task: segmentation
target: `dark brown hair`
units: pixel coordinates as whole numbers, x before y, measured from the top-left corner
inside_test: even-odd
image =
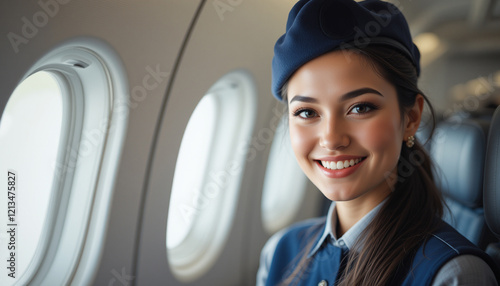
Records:
[[[362,233],[347,257],[346,269],[340,278],[339,285],[376,285],[399,284],[406,274],[412,262],[414,253],[431,235],[436,228],[443,213],[443,201],[441,195],[434,182],[432,171],[433,167],[430,157],[417,140],[412,148],[408,148],[403,141],[398,167],[398,174],[393,191],[372,221]],[[432,123],[431,135],[434,128],[434,112],[431,104],[417,85],[418,77],[415,68],[407,58],[398,52],[390,48],[382,46],[369,46],[361,48],[352,48],[341,52],[358,54],[365,58],[377,73],[396,87],[401,118],[414,106],[418,93],[423,96],[429,107]],[[313,257],[308,259],[306,250],[293,272],[283,280],[284,284],[288,285],[299,280]],[[282,95],[286,103],[287,89],[287,83],[282,90]],[[306,248],[312,248],[312,241]]]

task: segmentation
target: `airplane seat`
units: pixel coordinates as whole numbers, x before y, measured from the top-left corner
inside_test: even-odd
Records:
[[[483,249],[494,239],[486,224],[483,207],[483,173],[488,127],[483,120],[479,122],[469,118],[464,118],[460,120],[449,119],[439,123],[432,141],[431,156],[435,163],[435,179],[438,187],[442,192],[449,211],[445,207],[445,213],[443,219],[451,225],[472,242]]]
[[[500,266],[500,105],[496,110],[491,121],[487,144],[486,157],[484,171],[484,207],[486,222],[490,230],[497,238],[496,242],[489,244],[486,251],[496,262]]]

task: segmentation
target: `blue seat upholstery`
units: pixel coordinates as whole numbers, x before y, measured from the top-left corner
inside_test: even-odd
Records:
[[[484,170],[484,205],[486,221],[492,233],[497,237],[497,242],[489,245],[486,251],[496,262],[500,266],[500,183],[500,107],[498,107],[495,112],[491,121],[489,135],[487,145],[486,158]]]
[[[483,174],[485,158],[487,126],[471,119],[463,119],[457,120],[442,121],[438,126],[431,145],[431,155],[436,165],[435,176],[438,187],[442,191],[450,212],[445,211],[444,219],[473,243],[484,249],[492,238],[485,221],[483,206]]]

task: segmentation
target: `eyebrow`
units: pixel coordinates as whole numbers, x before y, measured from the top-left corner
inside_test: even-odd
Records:
[[[380,92],[374,89],[370,88],[362,88],[352,91],[351,91],[341,96],[339,101],[343,101],[354,98],[367,93],[371,93],[383,96]],[[298,101],[310,103],[318,103],[318,100],[314,98],[306,96],[296,95],[291,99],[290,104],[294,101]]]

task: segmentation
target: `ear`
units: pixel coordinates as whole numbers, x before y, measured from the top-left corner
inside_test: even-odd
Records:
[[[405,117],[405,121],[404,138],[405,142],[409,136],[414,136],[416,133],[420,124],[421,119],[425,100],[421,94],[418,94],[416,97],[415,103],[413,107],[409,110]]]

